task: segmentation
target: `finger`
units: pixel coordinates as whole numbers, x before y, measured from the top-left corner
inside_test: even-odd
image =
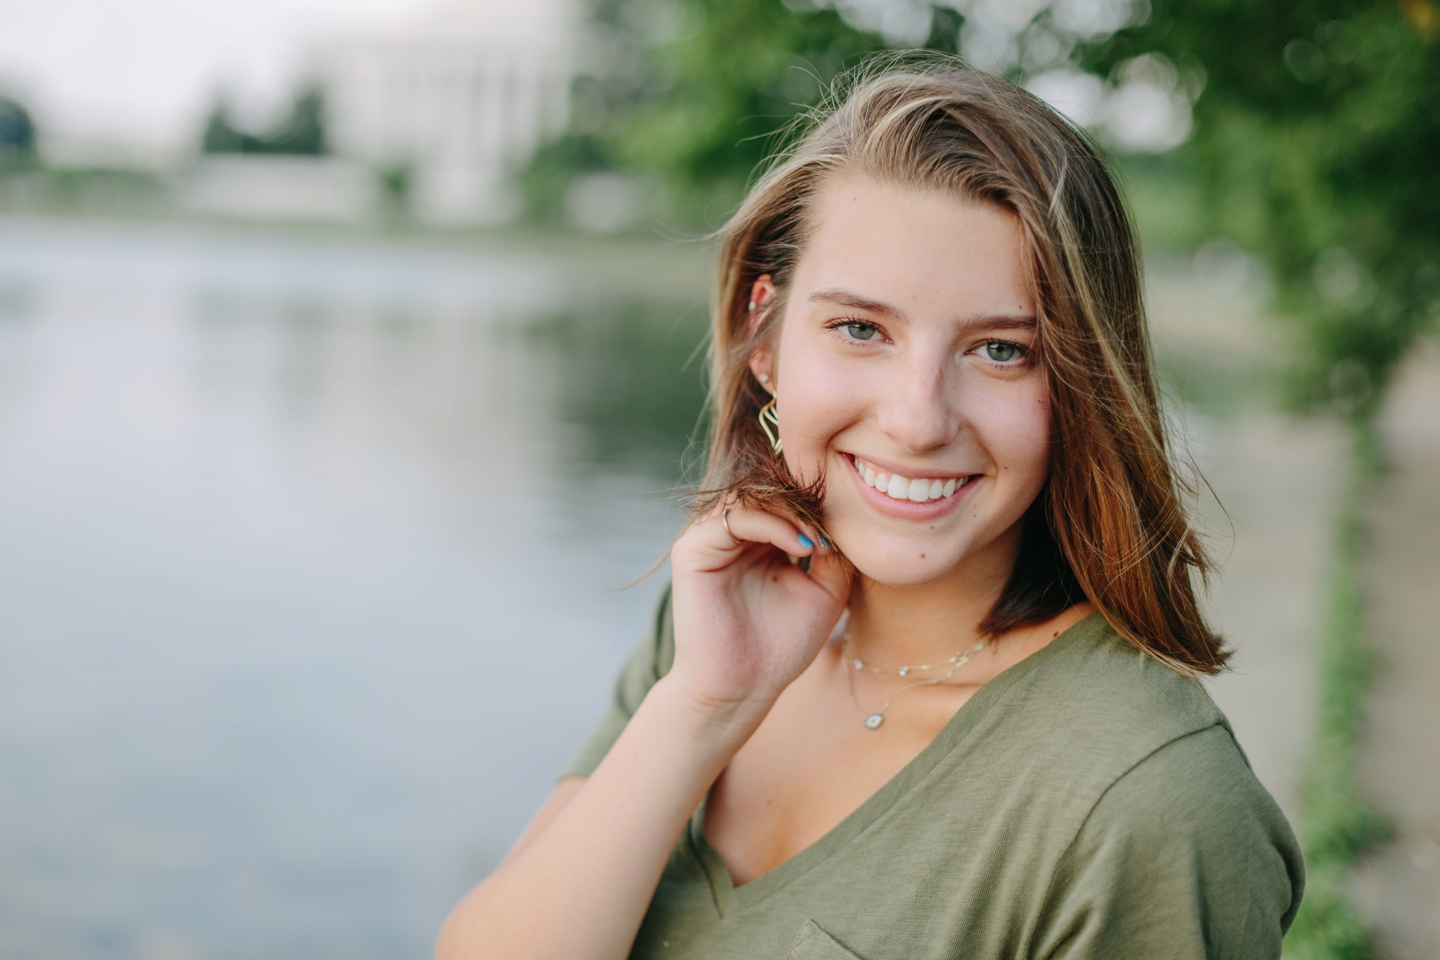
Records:
[[[755,543],[767,543],[793,556],[808,556],[817,551],[815,534],[787,519],[766,511],[740,507],[731,507],[728,516],[729,533],[737,540]]]
[[[788,525],[795,535],[799,550],[775,542],[773,538],[766,540],[755,539],[759,542],[770,542],[794,556],[801,557],[832,551],[833,546],[820,528],[806,523],[801,523],[768,511],[751,509],[749,513],[778,520]],[[730,530],[736,539],[747,540],[753,539],[733,532],[733,525]],[[732,518],[735,511],[742,508],[732,506]]]
[[[815,550],[813,539],[800,540],[805,535],[794,523],[764,511],[732,506],[725,517],[718,513],[690,528],[677,542],[672,555],[678,558],[689,555],[696,569],[717,569],[734,562],[738,555],[754,545],[770,545],[792,556],[808,556]]]

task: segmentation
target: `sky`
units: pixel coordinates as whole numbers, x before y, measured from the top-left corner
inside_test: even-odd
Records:
[[[306,63],[306,52],[316,41],[412,16],[435,4],[436,0],[0,0],[0,93],[17,98],[32,112],[48,155],[84,160],[105,155],[161,160],[193,150],[204,118],[220,88],[231,90],[240,107],[259,120],[285,103]]]

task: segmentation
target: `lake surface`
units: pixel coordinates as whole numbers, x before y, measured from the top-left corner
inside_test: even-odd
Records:
[[[445,912],[502,854],[602,710],[614,671],[641,631],[663,576],[622,591],[660,556],[681,518],[672,494],[701,399],[702,289],[657,300],[621,295],[568,257],[213,228],[0,218],[0,954],[8,958],[393,958],[426,956]]]

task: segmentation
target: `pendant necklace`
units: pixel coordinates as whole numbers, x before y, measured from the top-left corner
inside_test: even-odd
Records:
[[[870,730],[876,730],[883,724],[886,711],[896,698],[916,687],[936,685],[948,681],[959,668],[965,664],[987,644],[984,637],[975,646],[967,651],[961,651],[939,663],[902,666],[893,670],[884,670],[849,656],[849,646],[850,638],[847,632],[842,641],[842,658],[846,671],[848,691],[852,703],[864,717],[864,726]],[[949,668],[943,676],[913,681],[894,693],[877,711],[867,713],[859,704],[855,696],[854,675],[862,670],[883,674],[892,674],[903,678],[912,673],[930,670],[945,666]]]

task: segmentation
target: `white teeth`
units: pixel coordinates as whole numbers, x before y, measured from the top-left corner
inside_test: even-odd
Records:
[[[960,487],[964,486],[966,480],[954,478],[944,480],[927,478],[913,479],[896,474],[892,475],[854,458],[854,466],[867,485],[883,492],[893,499],[922,503],[951,496]]]

